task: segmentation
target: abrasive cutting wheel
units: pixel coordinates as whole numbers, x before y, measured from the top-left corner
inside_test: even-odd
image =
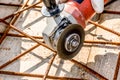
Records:
[[[84,41],[85,34],[84,30],[80,25],[76,24],[72,24],[68,26],[62,31],[64,32],[61,32],[61,36],[60,34],[59,39],[57,45],[57,52],[59,56],[63,59],[71,59],[72,58],[79,53],[80,50],[83,45]]]

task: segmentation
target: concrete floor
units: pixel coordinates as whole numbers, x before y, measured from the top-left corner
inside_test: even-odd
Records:
[[[115,68],[117,62],[118,54],[120,51],[120,46],[108,45],[98,44],[100,45],[94,44],[90,46],[89,45],[91,44],[84,44],[84,45],[81,51],[80,52],[74,59],[84,64],[92,69],[96,71],[110,80],[113,80]],[[44,75],[50,58],[53,52],[41,46],[40,46],[29,53],[22,57],[18,60],[1,70],[4,70],[13,71],[31,73],[42,74]],[[47,23],[46,22],[46,18],[41,15],[39,7],[38,9],[30,9],[23,13],[15,25],[18,28],[30,35],[33,35],[42,36],[41,34],[45,27]],[[35,45],[36,43],[28,39],[23,38],[11,37],[6,37],[6,38],[0,46],[0,65],[1,65],[17,55],[21,53]],[[88,80],[97,80],[93,75],[89,74],[85,71],[69,61],[66,61],[61,59],[57,56],[50,70],[49,75],[72,77],[79,78],[84,78]],[[117,36],[104,30],[99,28],[95,28],[93,25],[89,24],[88,25],[85,30],[86,32],[86,40],[92,40],[111,41],[115,41],[119,42],[120,40],[119,36]],[[109,28],[119,32],[120,30],[119,25],[120,27],[120,15],[115,15],[109,14],[111,15],[105,14],[103,14],[101,18],[101,24]],[[25,77],[21,77],[5,75],[0,74],[0,80],[41,80],[38,78]],[[0,14],[0,18],[2,18],[12,13],[18,9],[14,7],[9,7],[9,8],[4,6],[0,6],[1,13]],[[120,11],[120,1],[118,1],[107,7],[105,8],[111,10],[115,10]],[[0,2],[16,3],[20,3],[20,1],[18,0],[1,0]],[[5,25],[1,24],[0,25],[0,32],[3,32],[5,28],[3,26]],[[29,4],[36,2],[36,0],[30,0],[30,2]],[[19,33],[15,31],[11,29],[10,33]],[[117,80],[120,80],[120,69],[119,72],[119,76]],[[102,39],[98,39],[98,36],[101,36],[102,34]]]

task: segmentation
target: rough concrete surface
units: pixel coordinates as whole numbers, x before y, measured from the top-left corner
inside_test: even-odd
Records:
[[[92,69],[96,71],[110,80],[113,80],[115,68],[117,62],[118,54],[120,51],[120,46],[98,44],[94,44],[90,46],[89,45],[91,44],[85,44],[80,52],[74,59],[84,64]],[[2,70],[31,73],[39,74],[43,74],[44,76],[49,61],[53,52],[41,46],[39,46],[39,47],[22,57],[20,59],[9,65],[3,69]],[[45,27],[47,23],[46,24],[46,19],[45,17],[41,15],[39,8],[37,9],[31,9],[24,12],[19,19],[15,25],[15,26],[23,31],[28,34],[34,36],[34,35],[38,36],[42,36],[42,34],[41,34]],[[0,46],[0,65],[1,65],[17,55],[21,53],[35,45],[36,43],[30,39],[13,37],[6,37],[6,38]],[[96,80],[98,79],[92,76],[92,75],[87,73],[85,70],[80,68],[71,62],[67,60],[66,61],[61,59],[57,56],[55,59],[53,64],[50,70],[49,75],[58,76],[62,76],[80,78],[84,78],[88,80]],[[97,27],[97,28],[90,24],[88,24],[85,30],[86,34],[86,40],[95,40],[119,42],[120,41],[120,37],[113,34],[109,32]],[[101,24],[115,31],[120,32],[120,15],[106,14],[102,14],[100,24]],[[0,74],[0,80],[41,80],[41,78],[22,77],[5,75]],[[0,18],[2,18],[16,11],[19,8],[13,7],[9,7],[1,6],[0,4],[0,9],[1,13],[0,14]],[[109,6],[106,7],[107,10],[113,10],[120,11],[120,2],[119,0]],[[19,3],[22,1],[20,0],[0,0],[0,2],[15,3]],[[0,32],[3,32],[5,28],[4,29],[5,24],[0,23]],[[33,4],[38,0],[30,0],[29,4]],[[10,33],[19,33],[15,31],[11,29]],[[97,37],[102,36],[101,40]],[[120,76],[116,79],[120,80]],[[119,75],[120,75],[120,71],[119,70]]]

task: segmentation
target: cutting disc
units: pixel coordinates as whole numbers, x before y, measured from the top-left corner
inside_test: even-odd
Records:
[[[64,59],[68,60],[66,59],[71,59],[72,58],[79,53],[80,50],[83,45],[84,41],[85,34],[84,30],[80,25],[76,24],[71,24],[68,26],[62,31],[57,44],[57,52],[60,57],[60,58]]]

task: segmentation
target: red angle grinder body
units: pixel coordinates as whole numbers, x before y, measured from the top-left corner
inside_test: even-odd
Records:
[[[66,5],[64,9],[64,10],[73,16],[82,27],[85,28],[86,27],[86,23],[88,19],[92,18],[96,12],[95,11],[92,5],[91,0],[84,0],[80,3],[79,3],[74,0],[70,0],[66,3],[64,4]],[[104,0],[104,4],[106,4],[108,1],[109,0]]]

